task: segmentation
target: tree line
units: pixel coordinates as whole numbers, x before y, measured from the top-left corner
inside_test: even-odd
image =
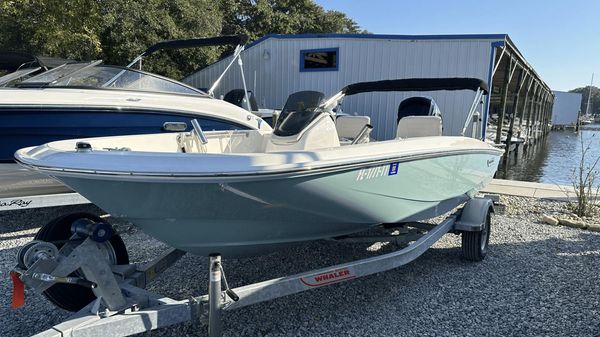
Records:
[[[589,109],[589,114],[600,114],[600,88],[593,86],[591,88],[590,111]],[[568,92],[580,93],[582,94],[581,111],[582,115],[586,113],[587,105],[588,101],[588,97],[590,93],[590,86],[585,86],[587,87],[582,87],[571,90]]]
[[[76,60],[102,59],[106,64],[125,65],[149,46],[159,41],[236,34],[243,34],[253,40],[270,33],[286,34],[315,33],[364,33],[356,22],[339,11],[326,10],[311,0],[146,0],[142,1],[128,0],[0,0],[0,49],[32,52],[38,55],[59,57]],[[215,61],[232,49],[224,47],[212,47],[167,51],[161,52],[145,61],[144,70],[179,79]]]

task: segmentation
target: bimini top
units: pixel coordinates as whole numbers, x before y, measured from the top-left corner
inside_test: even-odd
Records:
[[[232,46],[243,45],[247,42],[247,36],[242,36],[233,35],[231,36],[223,36],[207,38],[203,38],[187,39],[166,41],[160,42],[146,49],[141,55],[143,56],[147,56],[157,51],[167,49],[179,49],[200,47],[209,46],[232,45]]]
[[[367,82],[361,82],[348,85],[341,90],[341,93],[347,96],[360,93],[371,92],[400,91],[427,91],[450,90],[471,90],[476,91],[480,88],[486,96],[488,93],[488,85],[482,80],[474,78],[411,78],[409,79],[403,79],[387,80]]]

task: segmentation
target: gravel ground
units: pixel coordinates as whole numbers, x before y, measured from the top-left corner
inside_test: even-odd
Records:
[[[506,215],[494,215],[490,250],[485,260],[479,263],[461,260],[460,237],[448,234],[415,262],[391,271],[290,296],[225,313],[223,319],[225,336],[376,336],[600,336],[600,290],[597,284],[600,267],[600,234],[572,228],[542,224],[539,220],[541,214],[565,209],[565,203],[511,197],[502,199],[507,205]],[[7,275],[19,246],[31,240],[39,225],[58,215],[74,211],[100,212],[92,206],[73,207],[0,213],[0,260],[3,277],[0,281],[0,291],[3,295],[0,307],[0,336],[21,336],[39,332],[68,317],[68,313],[55,308],[41,296],[26,293],[26,307],[15,311],[9,310],[11,285]],[[237,286],[381,253],[392,249],[388,244],[375,252],[366,245],[314,242],[261,257],[241,260],[225,260],[224,265],[230,284]],[[207,258],[186,256],[151,284],[150,290],[175,298],[184,298],[205,293],[207,285]],[[135,262],[147,261],[165,246],[123,223],[117,224]],[[172,336],[205,335],[205,327],[184,324],[148,333],[149,336]]]

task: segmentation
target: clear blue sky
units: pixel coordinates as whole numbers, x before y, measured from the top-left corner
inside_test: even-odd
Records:
[[[591,72],[595,73],[594,86],[600,86],[600,0],[583,0],[577,1],[555,0],[506,0],[502,1],[482,0],[477,1],[465,0],[422,0],[414,1],[392,0],[315,0],[324,8],[342,11],[357,22],[362,28],[377,34],[405,34],[409,35],[430,34],[458,34],[507,33],[521,52],[542,78],[552,89],[565,91],[590,84]]]

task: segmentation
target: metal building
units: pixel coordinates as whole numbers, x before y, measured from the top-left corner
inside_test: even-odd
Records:
[[[483,79],[492,86],[492,98],[486,100],[481,114],[485,126],[488,121],[488,112],[494,111],[495,121],[508,125],[517,111],[527,110],[530,116],[540,113],[535,125],[543,125],[539,121],[549,115],[549,106],[544,106],[551,96],[551,92],[518,51],[506,34],[466,35],[426,35],[418,36],[363,34],[305,34],[301,35],[268,35],[248,45],[242,55],[244,63],[247,88],[253,91],[260,107],[280,109],[290,94],[302,90],[316,90],[332,95],[346,85],[357,82],[397,78],[472,77]],[[371,93],[349,97],[344,101],[343,108],[345,113],[370,116],[374,128],[372,136],[381,140],[395,137],[398,105],[404,98],[417,95],[431,96],[435,99],[443,113],[444,135],[458,135],[465,124],[473,93],[466,91],[449,92],[409,93]],[[229,58],[225,58],[188,77],[183,81],[199,88],[205,88],[217,78],[229,62]],[[215,94],[222,95],[233,89],[242,88],[241,76],[235,71],[229,71]],[[525,98],[525,91],[533,93]],[[520,90],[526,81],[527,88]],[[485,137],[485,127],[481,136]]]
[[[580,113],[582,97],[582,93],[574,93],[557,91],[553,91],[555,97],[552,112],[552,126],[559,127],[576,126]]]

